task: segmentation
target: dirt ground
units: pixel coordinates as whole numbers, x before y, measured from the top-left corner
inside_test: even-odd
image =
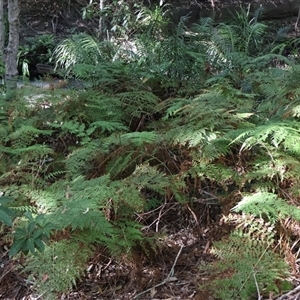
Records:
[[[200,268],[213,262],[216,258],[209,253],[213,241],[219,240],[230,233],[232,228],[221,221],[216,221],[208,224],[206,219],[200,226],[192,214],[185,221],[186,225],[184,228],[175,221],[182,208],[178,205],[173,204],[175,208],[166,213],[164,217],[159,219],[158,213],[153,212],[152,218],[158,219],[151,227],[144,229],[150,231],[157,226],[162,231],[161,244],[155,252],[150,249],[148,255],[138,249],[134,252],[132,257],[114,260],[108,256],[105,250],[99,247],[88,264],[86,274],[77,284],[73,291],[67,294],[59,295],[57,299],[81,300],[86,299],[111,300],[148,299],[168,299],[177,300],[181,299],[214,300],[212,290],[203,288],[211,279],[210,273]],[[42,295],[37,295],[23,272],[22,262],[9,259],[7,253],[8,246],[2,240],[0,259],[0,299],[7,300],[24,300],[43,299]]]

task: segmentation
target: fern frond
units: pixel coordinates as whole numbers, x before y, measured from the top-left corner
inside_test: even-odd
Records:
[[[123,145],[128,145],[130,144],[136,147],[139,147],[145,144],[149,144],[159,142],[159,135],[156,133],[152,131],[147,132],[145,131],[141,132],[136,132],[126,133],[119,136],[120,140]]]
[[[66,39],[59,44],[55,50],[53,54],[54,58],[56,62],[56,68],[60,68],[66,71],[68,75],[71,72],[72,68],[75,64],[79,64],[83,63],[93,65],[98,65],[102,61],[112,58],[115,53],[113,45],[111,43],[107,42],[100,43],[91,36],[84,34],[78,34]]]
[[[297,124],[295,122],[271,122],[264,125],[258,126],[250,130],[245,131],[232,141],[231,143],[242,142],[241,150],[246,149],[250,149],[253,145],[265,144],[263,145],[269,144],[274,147],[278,148],[282,145],[286,149],[292,152],[299,154],[299,146],[300,138],[299,131],[295,125]]]
[[[76,241],[71,241],[63,240],[61,241],[52,243],[49,247],[46,247],[45,251],[29,258],[27,261],[27,265],[25,268],[25,272],[29,272],[31,275],[31,279],[40,294],[44,294],[48,298],[52,299],[56,296],[57,292],[66,292],[76,285],[76,280],[80,278],[84,274],[87,260],[93,254],[89,247],[84,247]],[[45,274],[47,274],[47,280],[43,280]]]
[[[269,221],[274,223],[279,219],[283,219],[287,217],[291,217],[299,221],[300,219],[300,209],[299,209],[292,205],[289,205],[285,200],[281,199],[276,195],[272,193],[264,192],[260,192],[252,195],[246,196],[231,210],[238,212],[242,212],[260,217],[266,217]]]
[[[70,153],[67,158],[65,162],[66,167],[66,171],[69,175],[71,179],[74,179],[83,175],[92,167],[90,162],[95,155],[97,147],[97,145],[89,144],[87,144],[86,147],[78,148]]]
[[[125,110],[129,115],[139,117],[143,114],[151,114],[156,112],[157,110],[157,106],[160,101],[158,97],[151,92],[145,91],[135,91],[131,92],[126,92],[118,94],[118,96]]]
[[[46,135],[51,135],[52,131],[50,130],[42,130],[30,125],[22,125],[22,126],[12,133],[10,134],[9,138],[11,139],[13,147],[11,148],[19,148],[23,147],[28,146],[33,142],[40,136]]]
[[[126,131],[129,129],[121,123],[120,122],[106,121],[98,121],[93,123],[92,123],[87,131],[87,134],[90,135],[96,131],[98,129],[102,132],[109,132],[122,131]]]
[[[110,174],[111,178],[113,179],[121,177],[121,178],[126,177],[131,174],[134,170],[137,162],[137,158],[135,156],[135,152],[133,151],[128,151],[130,152],[125,152],[120,154],[119,156],[114,159],[110,160],[107,164],[106,168],[106,172]]]
[[[58,171],[49,172],[51,173],[46,174],[44,178],[45,182],[48,182],[49,180],[53,180],[57,178],[61,177],[66,174],[66,171],[60,170],[56,170]]]
[[[135,186],[137,190],[141,191],[144,188],[146,188],[157,192],[163,195],[166,193],[167,189],[172,187],[173,180],[168,176],[159,171],[155,168],[148,165],[149,164],[146,164],[142,165],[138,165],[132,175],[125,179],[123,183],[129,184]]]
[[[226,183],[231,181],[232,180],[237,181],[238,177],[235,171],[230,169],[227,167],[220,164],[214,164],[210,162],[209,163],[199,162],[195,161],[193,165],[188,172],[191,176],[195,178],[206,179],[210,179],[211,181],[215,181],[222,185],[227,189],[226,184]]]
[[[231,234],[229,238],[220,242],[214,243],[214,253],[221,259],[214,266],[209,268],[214,270],[216,278],[214,284],[216,291],[215,295],[223,299],[248,299],[254,295],[268,293],[272,291],[278,293],[278,287],[277,283],[283,283],[289,274],[288,267],[286,263],[275,253],[269,247],[271,246],[262,241],[258,241],[249,234],[245,234],[238,230]],[[268,232],[263,233],[268,235]],[[218,279],[218,273],[220,274]]]

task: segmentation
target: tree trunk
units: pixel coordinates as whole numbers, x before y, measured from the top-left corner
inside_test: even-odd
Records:
[[[5,30],[4,15],[4,5],[3,0],[0,0],[0,54],[2,59],[3,59],[4,47]]]
[[[19,43],[19,9],[18,0],[8,0],[8,13],[9,35],[8,46],[4,50],[5,74],[5,81],[7,92],[7,98],[10,99],[14,92],[17,87],[18,73],[17,62],[17,58]]]
[[[4,77],[4,73],[2,69],[2,68],[4,65],[4,53],[5,35],[5,31],[4,14],[4,5],[3,0],[0,0],[0,76],[3,81]]]
[[[105,34],[104,32],[105,24],[105,17],[101,14],[103,10],[104,8],[104,0],[99,0],[99,5],[100,15],[101,13],[99,20],[98,35],[99,38],[103,38]]]

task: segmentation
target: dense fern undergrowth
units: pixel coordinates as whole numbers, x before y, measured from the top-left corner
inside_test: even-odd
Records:
[[[288,43],[270,40],[269,27],[259,22],[257,15],[251,20],[243,10],[232,23],[215,25],[212,19],[203,19],[191,29],[187,29],[183,18],[172,34],[164,30],[165,24],[151,23],[135,40],[134,51],[111,42],[99,42],[90,36],[82,35],[70,37],[59,45],[54,54],[58,66],[68,78],[77,78],[83,85],[78,89],[43,90],[33,87],[19,89],[13,101],[1,100],[0,131],[0,212],[2,237],[10,247],[9,256],[21,260],[37,291],[47,299],[54,299],[61,293],[70,290],[86,270],[86,264],[96,247],[100,246],[116,259],[131,258],[135,251],[142,251],[146,256],[159,250],[156,233],[156,223],[140,217],[144,213],[174,203],[193,209],[198,201],[209,204],[212,194],[220,207],[226,222],[234,223],[236,228],[229,237],[214,244],[212,251],[219,260],[209,268],[217,279],[211,284],[219,299],[257,299],[258,295],[277,295],[293,286],[291,278],[297,277],[299,248],[299,233],[295,229],[300,220],[300,122],[300,68],[297,55],[283,56]],[[195,226],[182,221],[178,226]]]

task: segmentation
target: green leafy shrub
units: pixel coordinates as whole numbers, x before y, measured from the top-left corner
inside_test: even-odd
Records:
[[[56,63],[56,67],[62,69],[68,76],[70,73],[74,65],[85,64],[96,66],[104,62],[111,61],[116,51],[114,45],[109,42],[104,42],[100,43],[94,38],[88,35],[84,34],[78,34],[66,39],[59,44],[53,52],[53,56]]]
[[[29,212],[25,212],[24,216],[28,221],[22,226],[18,226],[15,230],[13,234],[13,243],[10,249],[9,253],[10,257],[11,257],[21,252],[27,255],[29,251],[33,254],[36,254],[36,248],[40,252],[44,252],[45,248],[45,242],[49,239],[52,232],[55,227],[50,222],[45,222],[44,215],[40,214],[34,218]]]

